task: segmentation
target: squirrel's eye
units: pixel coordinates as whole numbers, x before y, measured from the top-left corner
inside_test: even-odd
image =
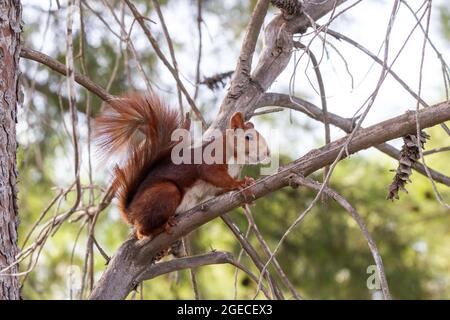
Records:
[[[251,133],[249,133],[245,135],[245,139],[248,140],[254,139],[253,138],[253,137]]]

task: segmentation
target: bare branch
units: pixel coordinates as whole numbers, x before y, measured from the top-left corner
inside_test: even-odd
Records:
[[[74,68],[73,45],[73,16],[74,4],[72,0],[68,0],[67,21],[67,28],[66,51],[66,63],[67,85],[68,98],[72,124],[72,138],[74,150],[74,168],[76,191],[76,198],[72,207],[75,209],[80,202],[82,197],[81,190],[80,172],[81,158],[79,143],[78,120],[78,114],[76,108],[76,98],[75,85]]]
[[[251,19],[247,27],[243,42],[241,48],[236,68],[231,81],[231,87],[228,93],[228,98],[236,99],[241,95],[247,86],[250,80],[250,76],[252,59],[256,46],[257,40],[269,6],[269,0],[258,0],[258,1],[252,14]]]
[[[320,108],[305,100],[297,97],[290,97],[286,94],[272,93],[266,93],[261,99],[256,107],[259,108],[269,106],[279,106],[299,111],[309,116],[318,121],[323,122],[323,114]],[[350,119],[344,118],[329,112],[328,114],[329,122],[333,125],[341,129],[347,133],[351,132],[354,126],[354,122]],[[399,160],[401,152],[394,147],[386,143],[383,143],[374,147],[393,158]],[[434,180],[450,187],[450,177],[444,175],[430,168],[429,169]],[[416,162],[413,167],[416,171],[426,176],[427,174],[424,167],[421,163]],[[291,102],[293,98],[295,102]]]
[[[326,97],[325,88],[321,72],[320,71],[319,64],[313,52],[306,46],[300,43],[295,43],[295,46],[300,48],[306,51],[309,56],[311,60],[316,77],[319,87],[319,93],[321,102],[323,121],[325,132],[325,143],[327,144],[331,142],[330,131],[330,127],[328,117],[328,112],[327,101]],[[330,167],[325,167],[323,174],[323,180],[327,175]],[[292,101],[292,96],[291,99]]]
[[[342,206],[352,217],[358,225],[360,229],[367,241],[368,245],[376,264],[378,271],[380,282],[385,299],[391,299],[391,296],[388,285],[381,256],[378,250],[375,242],[370,234],[366,225],[361,217],[353,206],[343,197],[340,194],[326,186],[325,185],[324,192],[332,198]],[[300,176],[296,176],[293,180],[301,185],[302,185],[317,191],[322,188],[321,184],[309,178],[304,178]]]
[[[176,59],[175,52],[172,40],[169,33],[163,14],[158,1],[156,0],[152,0],[152,3],[155,8],[156,11],[160,21],[167,44],[168,45],[171,58],[174,70],[178,77],[179,77],[179,73],[177,60]],[[181,115],[184,115],[184,112],[182,100],[182,95],[180,86],[177,82],[177,92],[179,107]]]
[[[426,151],[423,152],[423,155],[429,155],[442,152],[450,151],[450,146],[445,146],[447,147],[442,147],[433,149]],[[435,180],[437,179],[433,177],[434,181]]]
[[[214,251],[209,253],[201,255],[179,258],[166,262],[162,262],[150,265],[149,268],[142,273],[137,280],[139,282],[152,279],[158,276],[172,272],[184,269],[190,269],[202,266],[210,265],[215,264],[219,264],[234,263],[234,259],[231,253],[227,252],[218,251]]]
[[[260,272],[263,270],[264,264],[256,251],[250,243],[242,233],[234,222],[229,215],[225,214],[221,218],[232,232],[240,243],[242,247],[251,259]],[[284,298],[282,293],[271,275],[268,270],[264,270],[264,276],[268,282],[274,297],[283,300]]]
[[[198,44],[198,51],[197,56],[195,84],[194,101],[198,98],[201,73],[201,68],[202,52],[203,46],[202,25],[203,19],[202,14],[203,0],[197,0],[197,18]]]
[[[197,107],[194,101],[186,89],[174,67],[169,62],[160,48],[157,41],[146,24],[143,16],[139,12],[133,3],[129,0],[124,0],[130,9],[139,25],[140,25],[153,48],[158,57],[163,63],[172,75],[175,80],[177,85],[184,95],[188,102],[192,110],[195,114],[198,120],[202,122],[202,126],[206,128],[206,123],[201,113]]]
[[[272,256],[272,252],[269,247],[267,243],[264,239],[254,219],[251,211],[248,205],[244,205],[244,211],[248,221],[251,228],[254,232],[257,238],[267,257],[269,258]],[[297,291],[284,272],[276,258],[274,256],[273,260],[273,264],[276,271],[286,287],[289,289],[295,299],[300,300],[301,298]]]
[[[19,55],[24,58],[38,62],[45,65],[51,69],[61,74],[66,76],[67,74],[65,65],[45,54],[35,50],[23,47]],[[97,95],[102,100],[106,101],[116,98],[107,92],[104,88],[97,84],[87,77],[76,72],[74,72],[75,81],[84,87],[91,92]]]
[[[317,20],[332,10],[336,6],[346,1],[344,0],[327,0],[321,1],[319,6],[314,0],[304,1],[303,15],[287,20],[281,15],[276,17],[265,27],[264,36],[264,46],[257,65],[250,76],[250,81],[246,82],[244,88],[238,89],[231,87],[229,92],[244,92],[238,97],[228,94],[225,98],[222,103],[217,117],[206,133],[207,136],[214,129],[225,129],[229,119],[234,112],[240,111],[248,118],[253,112],[253,108],[264,93],[287,66],[291,58],[293,45],[293,34],[301,30],[305,30],[311,23],[310,19]],[[235,85],[242,85],[242,82],[236,83],[235,81]]]

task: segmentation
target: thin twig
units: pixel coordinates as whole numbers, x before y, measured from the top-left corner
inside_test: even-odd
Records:
[[[182,91],[197,119],[202,122],[202,126],[206,129],[206,123],[201,113],[180,79],[178,74],[170,63],[167,59],[162,51],[159,46],[157,41],[150,30],[147,26],[144,18],[139,12],[133,3],[129,0],[124,0],[132,12],[135,18],[140,25],[149,41],[158,57],[163,63],[170,72],[174,78],[181,91]]]
[[[348,43],[364,53],[372,59],[378,64],[383,65],[383,61],[381,60],[374,54],[369,50],[357,42],[350,38],[340,33],[330,29],[328,29],[328,33],[337,39],[346,41]],[[412,90],[390,67],[387,72],[415,99],[420,101],[421,104],[426,107],[430,107],[431,106],[427,103]],[[441,127],[448,133],[450,132],[445,124],[441,124]],[[417,23],[420,24],[420,21]]]
[[[152,90],[153,87],[151,81],[146,72],[140,60],[141,60],[137,51],[131,38],[131,32],[134,25],[134,20],[131,24],[130,29],[128,32],[125,29],[125,24],[123,18],[121,21],[116,14],[114,8],[110,2],[111,1],[103,0],[102,1],[110,11],[111,14],[118,24],[121,30],[121,36],[117,36],[121,42],[125,42],[126,46],[125,52],[130,51],[133,56],[135,62],[136,62],[138,70],[144,79],[147,90]],[[124,9],[125,7],[121,1],[121,12],[124,13]],[[132,86],[131,79],[131,74],[129,74],[130,81],[129,81]],[[104,20],[99,17],[100,21],[104,23]],[[130,65],[127,63],[128,72]],[[99,15],[94,11],[93,11],[95,15]]]
[[[239,269],[237,268],[235,269],[234,278],[234,290],[233,299],[235,300],[237,299],[238,289],[237,283],[238,279],[238,275]],[[242,245],[238,255],[237,261],[239,264],[245,251]],[[247,239],[248,239],[251,229],[250,225],[248,225],[247,229],[244,236],[246,240]]]
[[[244,236],[232,219],[226,214],[221,217],[222,219],[235,236],[240,243],[242,247],[251,259],[259,271],[263,270],[264,264],[256,251]],[[284,298],[280,289],[278,288],[276,283],[270,274],[267,269],[260,276],[266,278],[268,282],[272,292],[272,296],[279,300],[283,300]]]
[[[376,244],[371,235],[364,221],[353,206],[343,197],[335,191],[326,186],[323,190],[329,196],[339,203],[350,215],[355,221],[357,223],[367,242],[377,267],[378,273],[380,279],[380,283],[382,290],[385,299],[390,300],[391,296],[388,285],[387,281],[381,256],[377,248]],[[309,178],[305,178],[301,176],[297,175],[292,178],[294,182],[312,189],[318,191],[322,189],[322,184],[319,183]]]
[[[244,205],[244,211],[248,221],[251,228],[254,232],[257,238],[268,259],[272,254],[272,253],[268,245],[264,239],[258,228],[254,219],[251,211],[248,205]],[[274,256],[274,267],[277,273],[280,277],[285,285],[289,290],[295,299],[300,300],[301,298],[294,286],[290,281],[286,274],[285,274],[278,261]]]
[[[22,47],[20,54],[21,57],[28,59],[33,60],[45,65],[55,71],[63,75],[67,75],[67,71],[65,65],[61,63],[47,55],[38,51],[28,48]],[[115,97],[107,92],[104,88],[97,84],[87,77],[80,74],[76,72],[74,72],[75,81],[84,87],[88,90],[95,94],[101,99],[105,101],[111,100],[115,98]]]
[[[447,147],[442,147],[431,149],[432,150],[423,151],[423,155],[429,155],[437,153],[450,151],[450,146],[445,146]],[[434,176],[433,179],[435,179]]]
[[[81,190],[80,173],[81,157],[79,144],[78,121],[78,116],[76,108],[76,101],[75,82],[74,71],[73,48],[73,35],[72,31],[73,23],[73,16],[74,4],[72,0],[68,0],[67,21],[66,67],[69,108],[71,114],[72,128],[72,135],[74,150],[74,170],[76,185],[76,198],[72,208],[76,208],[80,202],[82,197]]]
[[[199,92],[200,79],[201,75],[201,70],[202,48],[203,45],[202,40],[202,24],[203,20],[202,13],[202,8],[203,0],[197,0],[197,16],[196,23],[197,21],[198,42],[196,70],[195,85],[194,100],[197,100]]]
[[[419,71],[419,78],[418,91],[417,96],[419,97],[417,100],[415,117],[416,119],[416,135],[419,140],[421,136],[421,127],[418,114],[420,109],[420,98],[422,90],[423,70],[425,58],[425,54],[431,18],[432,0],[428,0],[426,9],[427,15],[426,28],[425,28],[423,44],[421,54],[421,59]],[[438,189],[427,167],[421,143],[419,141],[418,146],[420,157],[423,163],[429,179],[431,183],[432,188],[438,202],[445,208],[450,209],[450,204],[446,203],[443,198]]]
[[[319,92],[321,103],[323,117],[323,121],[325,132],[325,142],[326,144],[330,143],[331,139],[330,134],[330,126],[328,118],[328,112],[327,101],[326,97],[325,88],[322,75],[320,71],[319,64],[313,52],[307,47],[300,43],[293,43],[298,47],[306,51],[311,60],[316,77],[319,88]],[[324,181],[329,170],[328,166],[324,167],[323,177]]]
[[[174,70],[177,76],[178,77],[179,77],[179,73],[177,60],[176,59],[175,52],[172,39],[171,38],[163,15],[158,1],[156,0],[152,0],[153,5],[155,8],[162,27],[165,38],[168,45],[171,58]],[[180,112],[181,115],[184,116],[184,112],[181,89],[179,84],[177,82],[177,93]]]

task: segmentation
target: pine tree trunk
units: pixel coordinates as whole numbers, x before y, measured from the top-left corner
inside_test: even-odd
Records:
[[[20,0],[0,0],[0,270],[12,264],[19,250],[17,241],[18,211],[16,200],[17,196],[17,190],[16,185],[17,179],[16,156],[16,126],[17,107],[19,92],[19,64],[21,21],[21,7]],[[0,275],[0,300],[20,299],[19,278],[7,274],[18,273],[18,265]]]

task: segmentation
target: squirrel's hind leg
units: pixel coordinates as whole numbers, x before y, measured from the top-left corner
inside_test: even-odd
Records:
[[[155,235],[166,230],[168,226],[173,223],[175,212],[181,201],[182,197],[181,191],[179,189],[173,182],[168,181],[164,181],[151,184],[136,197],[130,207],[133,214],[135,228],[138,239]]]

